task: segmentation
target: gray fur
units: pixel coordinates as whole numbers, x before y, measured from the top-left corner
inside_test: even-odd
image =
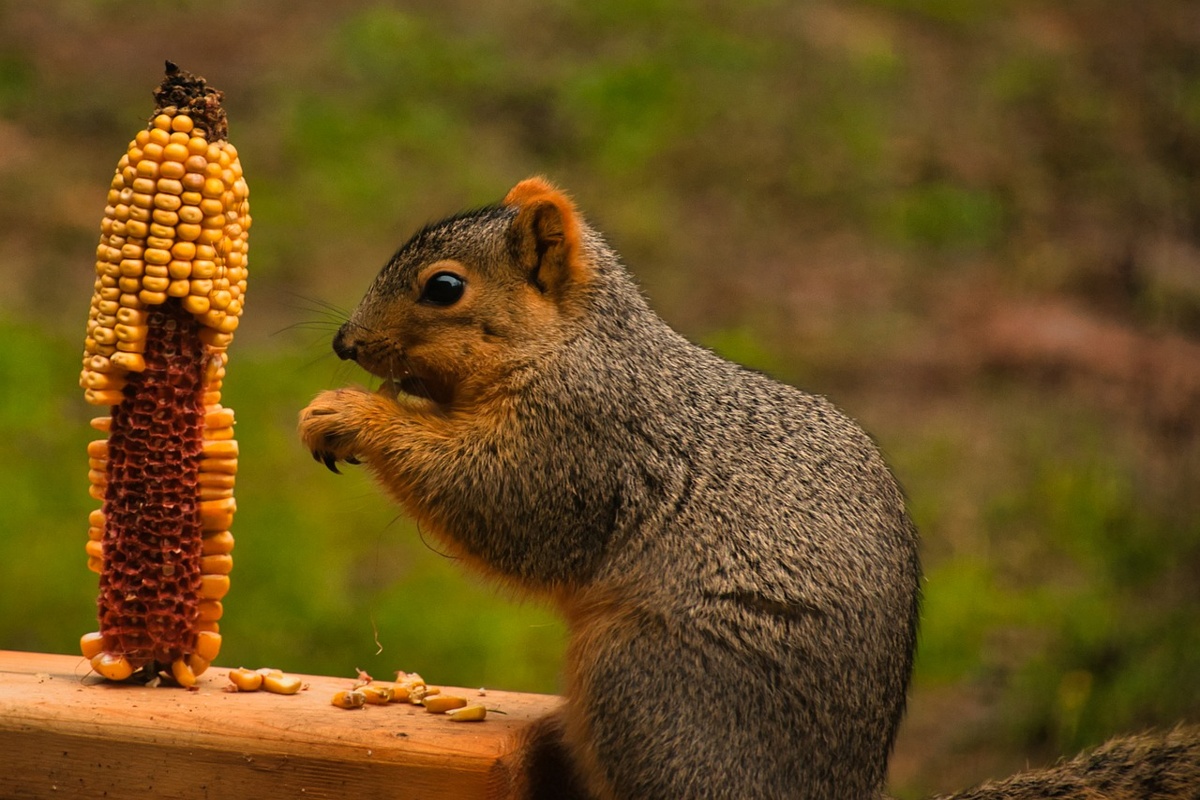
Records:
[[[679,798],[808,798],[856,800],[879,797],[911,674],[919,605],[918,539],[899,487],[867,433],[829,402],[731,363],[675,333],[652,311],[612,249],[580,220],[579,260],[588,278],[551,285],[521,267],[530,250],[513,207],[499,206],[451,218],[421,231],[384,267],[334,346],[383,378],[405,371],[404,349],[440,331],[475,331],[485,352],[506,354],[495,382],[504,398],[501,418],[454,398],[432,418],[363,394],[326,393],[302,415],[301,434],[319,459],[360,459],[400,501],[477,564],[511,585],[544,595],[560,605],[570,627],[565,711],[531,730],[526,748],[514,758],[513,794],[530,797]],[[471,266],[492,293],[512,300],[476,313],[448,306],[427,328],[408,324],[428,311],[417,307],[420,271],[443,259]],[[554,323],[533,324],[526,317],[531,284],[555,299]],[[435,425],[446,433],[424,438],[422,425]]]

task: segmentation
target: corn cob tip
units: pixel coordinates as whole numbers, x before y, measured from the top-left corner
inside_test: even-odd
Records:
[[[226,139],[228,130],[226,114],[221,106],[222,92],[209,86],[204,78],[182,69],[168,59],[165,63],[164,80],[154,92],[156,104],[154,117],[173,108],[175,112],[190,117],[197,128],[203,130],[211,141]]]

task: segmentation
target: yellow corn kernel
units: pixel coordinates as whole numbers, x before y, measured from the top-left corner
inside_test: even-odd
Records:
[[[239,667],[229,671],[228,676],[231,683],[236,687],[238,691],[244,692],[257,691],[263,686],[264,675],[257,671]]]
[[[233,560],[231,556],[227,554],[215,554],[201,557],[201,572],[206,575],[224,575],[230,573],[233,567]]]
[[[120,391],[126,386],[126,379],[122,376],[116,376],[98,372],[89,372],[83,375],[82,383],[85,389],[96,390],[107,390]],[[115,335],[111,329],[101,329],[96,332],[101,333],[111,340],[115,341]]]
[[[234,458],[238,457],[238,446],[236,441],[213,441],[209,440],[204,442],[203,447],[203,458],[209,459]]]
[[[359,690],[343,690],[335,693],[331,699],[331,704],[337,707],[345,709],[355,709],[362,708],[364,704],[367,700],[364,692]]]
[[[361,687],[358,691],[363,694],[365,702],[369,704],[380,705],[385,705],[392,702],[394,694],[393,687],[386,685],[371,684],[371,685]]]
[[[201,527],[206,531],[222,531],[230,528],[236,507],[236,502],[232,497],[215,500],[202,500],[199,504]]]
[[[145,361],[143,356],[139,353],[122,351],[114,354],[111,359],[113,363],[128,372],[140,372],[145,370]]]
[[[202,621],[215,621],[220,619],[223,614],[223,604],[219,601],[203,601],[198,604],[198,619]]]
[[[426,698],[437,695],[440,690],[434,687],[430,687],[422,683],[409,685],[408,690],[408,701],[415,705],[420,705],[424,703]]]
[[[84,657],[90,659],[98,655],[103,651],[104,645],[104,638],[100,632],[91,632],[82,636],[80,642],[81,652]]]
[[[90,403],[94,405],[101,405],[110,406],[120,404],[124,397],[123,391],[115,390],[98,390],[88,389],[85,393],[85,398]]]
[[[300,691],[302,687],[302,682],[299,677],[270,674],[263,677],[262,688],[267,691],[278,694],[294,694]]]
[[[426,696],[423,701],[423,705],[429,713],[444,713],[450,710],[465,707],[468,703],[467,699],[459,696],[449,695],[439,695],[435,696]]]
[[[200,486],[200,500],[203,504],[210,500],[227,500],[233,497],[233,487],[207,486]]]
[[[226,428],[221,428],[206,430],[205,435],[206,439],[217,440],[225,440],[232,439],[234,435],[233,429],[230,427]]]
[[[201,575],[201,585],[198,595],[201,600],[220,600],[228,593],[230,586],[230,580],[228,575]]]
[[[132,675],[133,667],[125,657],[108,653],[101,652],[90,659],[92,669],[102,676],[110,680],[119,681],[124,680]]]
[[[181,687],[188,688],[195,685],[196,681],[196,675],[192,668],[183,657],[174,661],[171,666],[172,675],[175,680]]]
[[[233,474],[222,472],[201,472],[198,476],[198,484],[203,487],[224,488],[233,488],[237,477]]]
[[[486,718],[487,711],[485,706],[481,704],[468,704],[466,706],[447,712],[447,716],[453,721],[459,722],[482,721]]]
[[[221,641],[221,637],[218,633],[207,631],[202,631],[196,635],[193,653],[209,662],[214,661],[219,652]]]
[[[206,536],[202,539],[201,550],[202,557],[229,554],[234,546],[234,538],[229,531],[222,531]]]

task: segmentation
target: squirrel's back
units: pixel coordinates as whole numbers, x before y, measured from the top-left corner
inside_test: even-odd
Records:
[[[603,691],[611,702],[645,712],[596,715],[576,735],[611,743],[596,756],[600,764],[637,763],[630,775],[663,773],[664,783],[622,784],[620,774],[610,776],[619,796],[700,796],[720,791],[665,782],[689,770],[662,763],[662,753],[681,749],[676,715],[688,718],[687,762],[707,764],[706,775],[740,775],[730,795],[864,798],[883,783],[887,756],[903,710],[915,641],[920,572],[916,538],[900,490],[868,435],[829,402],[731,363],[677,335],[646,306],[623,270],[613,263],[591,287],[590,323],[542,369],[531,385],[557,401],[546,422],[575,458],[595,459],[606,484],[600,491],[588,472],[591,507],[611,513],[611,541],[588,589],[577,597],[580,630],[611,623],[607,652],[619,641],[628,649],[608,670],[591,663],[599,646],[573,645],[577,694]],[[614,258],[598,237],[588,237],[594,263]],[[639,663],[643,668],[638,678],[620,678]],[[674,663],[665,663],[658,648],[666,646]],[[634,752],[659,737],[661,746]],[[554,521],[570,530],[569,518]]]

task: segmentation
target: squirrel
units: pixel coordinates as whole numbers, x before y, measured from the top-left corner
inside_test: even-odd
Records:
[[[390,496],[468,566],[522,593],[555,604],[568,624],[564,705],[529,728],[521,747],[507,758],[496,794],[516,798],[810,798],[858,800],[880,797],[912,670],[920,602],[918,536],[897,481],[867,432],[830,402],[724,360],[673,331],[651,308],[615,252],[581,216],[568,196],[541,177],[518,182],[501,203],[426,225],[394,254],[333,340],[334,352],[383,380],[379,391],[348,387],[324,392],[300,413],[300,437],[313,456],[336,472],[338,462],[365,465]],[[1171,769],[1200,783],[1199,733]]]

